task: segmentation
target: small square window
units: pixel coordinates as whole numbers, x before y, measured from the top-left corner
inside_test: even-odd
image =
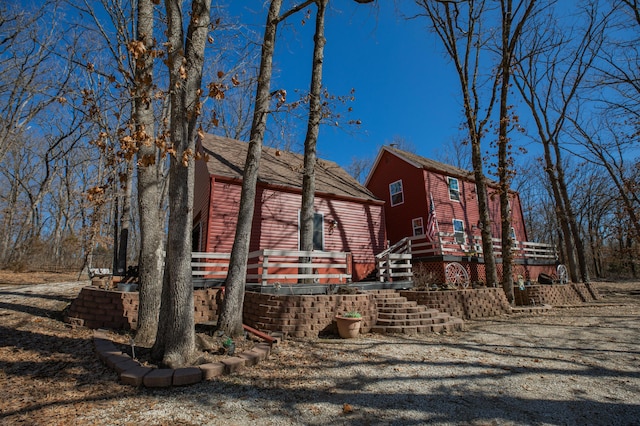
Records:
[[[419,236],[424,235],[423,219],[421,217],[419,218],[412,219],[413,236]]]
[[[455,241],[459,244],[463,244],[465,243],[465,239],[464,224],[462,220],[454,219],[453,220],[454,235]]]
[[[458,180],[459,179],[448,177],[448,187],[450,200],[459,201],[460,201],[459,183]]]
[[[398,181],[391,183],[389,186],[391,206],[395,206],[403,203],[404,201],[403,191],[402,180],[398,180]]]

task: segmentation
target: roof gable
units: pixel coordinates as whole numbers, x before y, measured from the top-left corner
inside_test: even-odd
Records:
[[[401,150],[394,147],[389,147],[385,146],[383,149],[421,168],[445,174],[449,176],[462,178],[468,180],[474,180],[474,173],[470,171],[420,156],[416,154]]]
[[[400,158],[409,164],[417,168],[431,171],[448,176],[462,179],[471,182],[475,182],[475,175],[473,171],[463,169],[420,156],[416,154],[389,146],[383,146],[380,151],[364,184],[367,185],[378,165],[382,157],[385,152]],[[486,177],[486,181],[489,186],[497,186],[499,183]]]
[[[200,142],[204,151],[209,157],[207,168],[210,175],[242,180],[249,143],[210,134],[205,134]],[[263,147],[258,176],[258,181],[266,184],[302,190],[302,173],[304,166],[304,159],[302,155],[266,147]],[[364,200],[380,201],[366,188],[334,162],[318,159],[315,169],[316,173],[315,177],[316,193],[320,193]]]

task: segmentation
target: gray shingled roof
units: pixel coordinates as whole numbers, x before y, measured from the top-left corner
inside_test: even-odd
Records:
[[[203,149],[210,156],[207,164],[208,170],[211,175],[236,179],[242,179],[243,172],[248,148],[248,143],[207,133],[201,141]],[[267,184],[298,189],[302,190],[302,175],[304,156],[295,153],[263,147],[258,180]],[[321,193],[366,200],[381,201],[366,188],[334,162],[319,159],[316,166],[316,193]]]
[[[412,162],[417,164],[425,169],[442,172],[450,176],[460,177],[469,180],[474,181],[474,172],[466,170],[454,166],[439,162],[405,151],[389,146],[385,146],[384,148],[391,152]]]

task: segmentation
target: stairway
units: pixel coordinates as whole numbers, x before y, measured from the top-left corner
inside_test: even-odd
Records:
[[[429,308],[423,305],[419,305],[414,301],[409,301],[404,297],[400,296],[395,290],[376,290],[374,292],[378,313],[378,319],[375,325],[372,327],[371,332],[386,334],[397,333],[410,334],[440,332],[461,331],[465,328],[463,320],[449,315],[438,310]]]

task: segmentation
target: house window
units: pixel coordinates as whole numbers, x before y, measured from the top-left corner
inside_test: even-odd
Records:
[[[516,237],[515,228],[513,227],[511,227],[511,231],[510,236],[513,242],[517,241]]]
[[[459,183],[457,178],[448,177],[448,187],[450,200],[459,201],[460,201]]]
[[[412,219],[413,236],[417,236],[424,235],[423,219],[421,217],[419,218]]]
[[[402,180],[397,180],[399,181],[394,182],[389,185],[391,204],[391,206],[395,206],[403,203],[404,201],[403,191]]]
[[[465,242],[465,238],[464,225],[462,220],[454,219],[453,218],[454,237],[455,241],[459,244],[464,244]]]
[[[321,213],[314,213],[313,220],[313,238],[312,236],[313,244],[313,250],[317,250],[320,251],[324,250],[324,215]],[[299,249],[301,249],[300,244],[300,211],[299,214],[298,238],[299,242]]]

